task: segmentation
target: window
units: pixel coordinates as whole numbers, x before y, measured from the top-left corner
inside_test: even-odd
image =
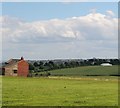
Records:
[[[17,70],[13,70],[14,73],[17,73]]]

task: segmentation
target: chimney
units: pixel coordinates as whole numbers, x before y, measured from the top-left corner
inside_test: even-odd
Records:
[[[24,60],[23,56],[22,55],[21,60]]]

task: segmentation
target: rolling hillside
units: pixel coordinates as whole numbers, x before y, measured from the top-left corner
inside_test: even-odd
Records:
[[[48,71],[49,72],[50,72],[52,76],[100,76],[98,75],[103,76],[118,75],[118,66],[105,67],[101,66],[81,66],[83,67],[69,68],[56,70]]]

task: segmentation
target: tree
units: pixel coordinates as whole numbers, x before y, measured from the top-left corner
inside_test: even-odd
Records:
[[[39,62],[39,66],[43,66],[44,63],[41,61]]]
[[[38,67],[40,65],[36,62],[35,61],[33,65],[36,67]]]
[[[44,64],[41,60],[39,63],[39,69],[44,69]]]
[[[48,64],[47,61],[44,65],[44,70],[46,71],[50,70],[49,62]]]
[[[65,68],[65,66],[62,62],[60,65],[59,63],[59,68],[62,69],[60,68]]]
[[[32,65],[34,64],[29,63],[29,70],[34,70],[36,68]]]
[[[54,62],[52,61],[47,62],[52,65],[54,65]]]
[[[53,61],[49,61],[48,64],[50,69],[54,69],[55,67],[53,66],[55,66]]]
[[[66,68],[70,67],[70,63],[69,62],[65,62],[64,64]]]
[[[70,67],[76,67],[76,62],[75,61],[71,61],[70,63]]]

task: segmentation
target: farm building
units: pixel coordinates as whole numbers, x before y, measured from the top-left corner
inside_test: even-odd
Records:
[[[11,59],[4,64],[1,69],[2,71],[2,75],[9,76],[22,76],[27,77],[27,76],[29,73],[29,65],[27,61],[26,62],[22,56],[21,59]]]
[[[102,63],[101,66],[112,66],[112,64],[108,63]]]

